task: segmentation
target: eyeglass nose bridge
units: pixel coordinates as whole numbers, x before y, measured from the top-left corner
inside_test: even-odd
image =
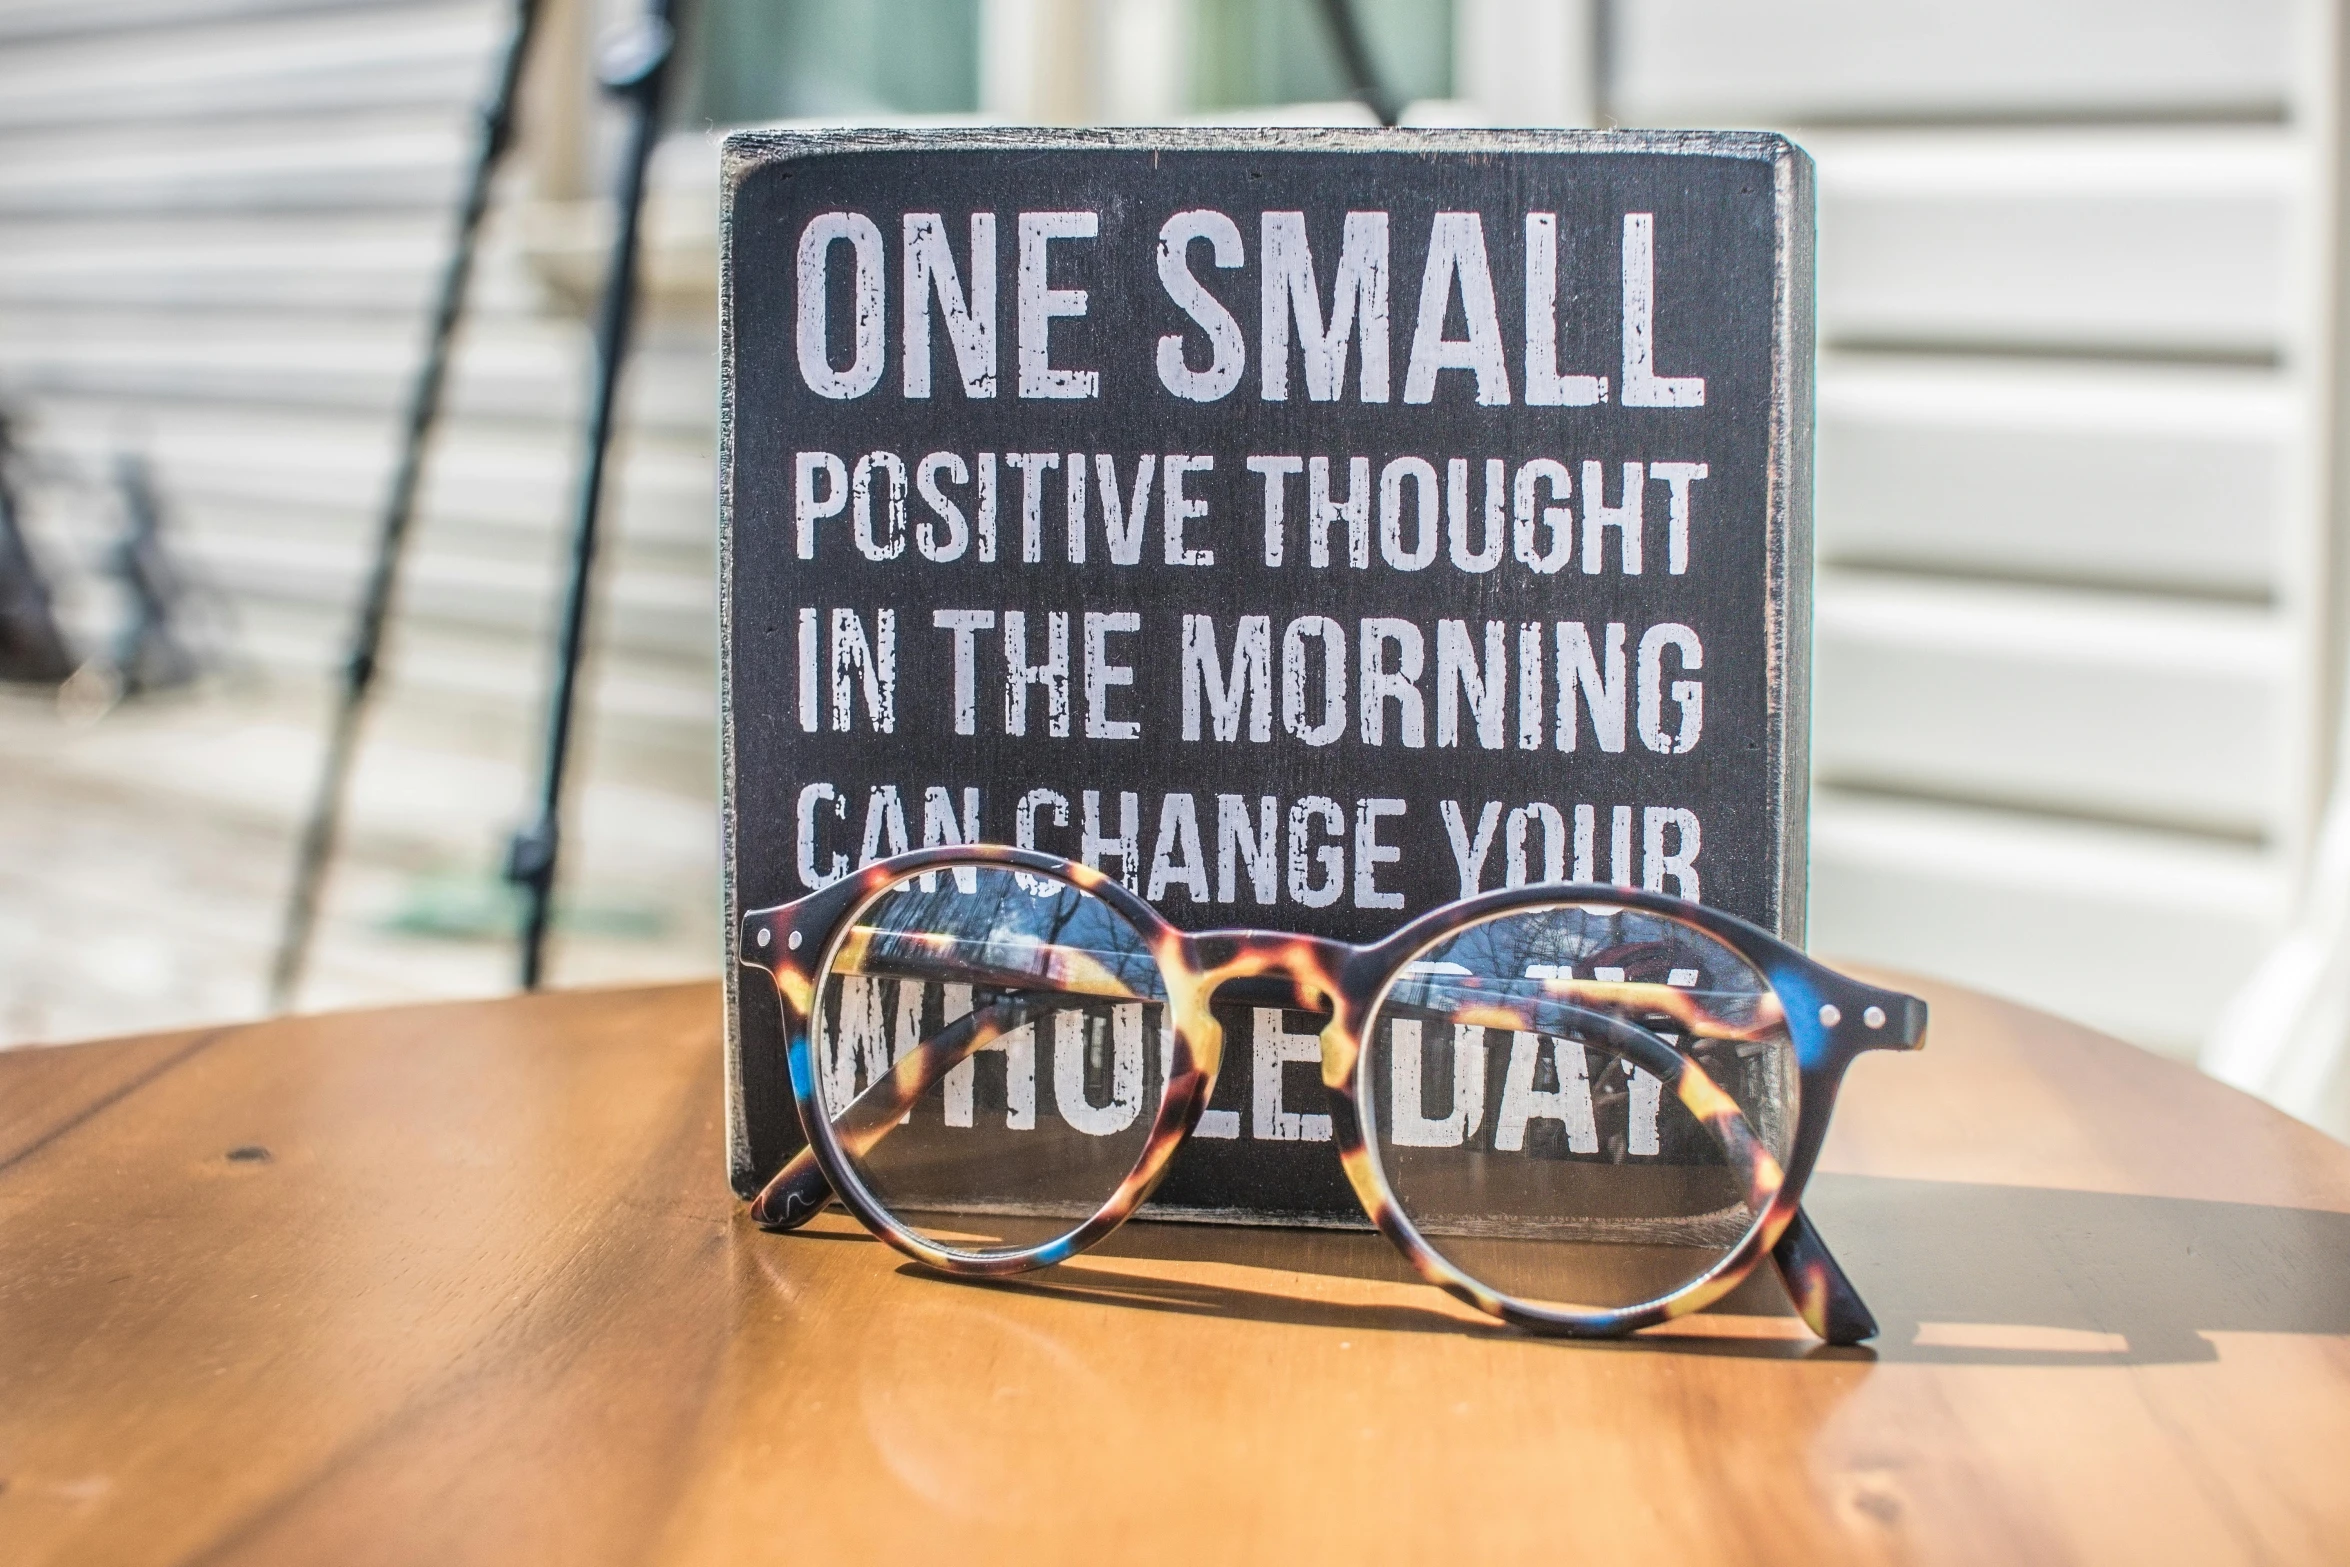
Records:
[[[1192,963],[1208,980],[1202,1004],[1278,1008],[1326,1017],[1338,1007],[1343,966],[1353,949],[1341,942],[1310,936],[1241,931],[1209,931],[1193,937],[1188,944]]]

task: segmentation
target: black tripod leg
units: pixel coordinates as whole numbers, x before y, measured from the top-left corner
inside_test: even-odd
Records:
[[[493,92],[482,108],[475,161],[459,210],[456,231],[435,299],[426,352],[411,389],[398,457],[380,521],[375,555],[363,588],[318,782],[297,851],[295,874],[269,984],[270,1010],[283,1011],[293,1003],[305,968],[325,875],[337,846],[348,779],[356,753],[363,710],[373,684],[404,547],[412,522],[425,450],[440,409],[452,341],[465,298],[495,169],[512,139],[520,75],[534,31],[540,0],[516,0],[514,23]]]
[[[1401,107],[1380,80],[1351,0],[1322,0],[1321,9],[1341,69],[1357,99],[1369,108],[1382,126],[1393,127],[1399,122]]]
[[[605,52],[602,85],[632,106],[633,115],[616,204],[619,218],[597,321],[595,369],[583,446],[583,467],[573,524],[569,576],[560,619],[537,818],[514,836],[505,874],[524,893],[519,979],[526,990],[539,986],[559,852],[561,806],[596,547],[600,503],[616,391],[633,324],[639,230],[648,164],[660,136],[663,86],[674,43],[670,0],[651,0],[644,18]]]

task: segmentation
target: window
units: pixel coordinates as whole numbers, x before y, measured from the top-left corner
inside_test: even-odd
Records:
[[[1190,97],[1195,109],[1210,111],[1352,98],[1353,93],[1342,67],[1319,0],[1194,0]],[[1352,0],[1379,81],[1397,103],[1452,95],[1452,0]]]
[[[729,126],[798,117],[853,118],[907,114],[971,113],[979,107],[979,41],[981,0],[693,0],[683,13],[681,62],[685,67],[675,100],[677,124]]]

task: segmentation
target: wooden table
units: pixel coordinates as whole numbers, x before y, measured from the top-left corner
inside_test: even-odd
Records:
[[[716,993],[696,985],[302,1019],[0,1056],[0,1556],[12,1563],[1233,1560],[2237,1562],[2350,1560],[2350,1150],[2190,1072],[2024,1009],[1929,985],[1937,1025],[1922,1056],[1866,1058],[1853,1075],[1812,1209],[1886,1326],[1873,1351],[1816,1347],[1763,1288],[1676,1329],[1619,1345],[1562,1345],[1491,1328],[1401,1275],[1379,1241],[1349,1236],[1134,1226],[1110,1254],[1010,1285],[956,1284],[921,1275],[843,1222],[784,1238],[751,1229],[722,1182]]]

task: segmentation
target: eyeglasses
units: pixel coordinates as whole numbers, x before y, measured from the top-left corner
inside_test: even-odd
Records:
[[[1089,1249],[1136,1213],[1189,1135],[1237,1136],[1240,1117],[1210,1108],[1231,1024],[1251,1034],[1256,1136],[1333,1142],[1361,1208],[1424,1279],[1486,1313],[1541,1334],[1612,1336],[1692,1313],[1728,1294],[1768,1253],[1809,1329],[1839,1345],[1874,1335],[1875,1322],[1798,1206],[1846,1067],[1863,1050],[1917,1048],[1928,1016],[1922,1001],[1844,978],[1740,919],[1662,894],[1587,885],[1520,886],[1446,904],[1366,947],[1260,930],[1180,932],[1119,882],[1079,863],[997,845],[963,845],[894,856],[799,901],[742,917],[743,960],[774,977],[806,1144],[754,1200],[757,1223],[796,1229],[837,1196],[868,1229],[915,1260],[952,1275],[1001,1276],[1049,1266]],[[1282,1067],[1318,1061],[1327,1111],[1284,1108]]]

